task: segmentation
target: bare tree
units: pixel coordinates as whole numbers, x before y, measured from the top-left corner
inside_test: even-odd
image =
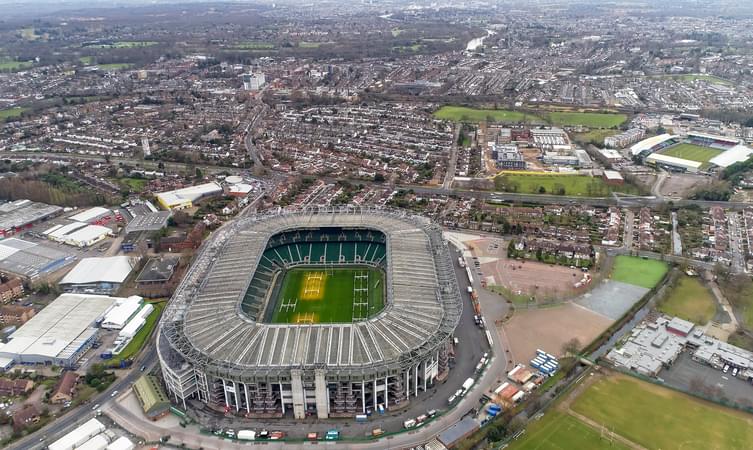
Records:
[[[582,344],[578,338],[573,338],[565,342],[562,346],[562,350],[563,354],[568,355],[573,355],[573,356],[578,354],[582,348]]]

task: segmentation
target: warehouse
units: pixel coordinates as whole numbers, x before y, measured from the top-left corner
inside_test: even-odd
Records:
[[[133,391],[140,403],[143,413],[153,421],[169,413],[170,402],[156,377],[148,375],[142,375],[133,385]]]
[[[194,202],[209,196],[222,194],[223,190],[220,185],[214,182],[210,182],[202,185],[192,186],[172,191],[160,193],[156,195],[157,200],[164,209],[171,210],[179,210],[193,207]]]
[[[0,241],[0,272],[9,275],[15,275],[27,281],[36,281],[49,275],[74,262],[76,256],[65,251],[43,245],[15,238],[10,238]]]
[[[71,220],[78,222],[87,223],[91,223],[101,218],[111,215],[112,213],[109,209],[102,207],[94,207],[78,213],[70,217],[70,221]]]
[[[27,200],[19,200],[11,202],[0,204],[0,236],[7,236],[29,226],[60,214],[64,210],[61,207],[34,202]]]
[[[43,232],[46,237],[53,241],[62,243],[76,247],[87,247],[95,244],[105,239],[112,232],[110,228],[99,225],[90,225],[79,222],[75,222],[64,225],[57,225]]]
[[[115,303],[119,299],[105,296],[72,294],[62,294],[17,330],[7,344],[0,346],[0,358],[23,364],[42,364],[72,367],[96,339],[97,331],[94,325]]]
[[[127,256],[115,256],[113,257],[94,257],[82,259],[59,283],[64,292],[94,294],[111,294],[117,290],[133,270],[134,260]]]
[[[120,330],[134,317],[141,307],[143,303],[143,298],[136,296],[132,296],[127,298],[119,298],[112,309],[105,315],[104,319],[101,323],[101,327],[105,329],[113,329]]]
[[[697,173],[702,165],[702,162],[694,161],[675,157],[657,153],[653,153],[646,158],[647,163],[668,168],[669,169],[679,170],[691,173]]]

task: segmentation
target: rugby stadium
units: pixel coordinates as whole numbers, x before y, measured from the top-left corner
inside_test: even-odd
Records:
[[[446,377],[451,340],[463,309],[449,251],[440,227],[424,218],[393,210],[345,207],[281,211],[239,219],[222,227],[205,242],[163,314],[158,337],[158,352],[166,387],[175,402],[185,407],[190,398],[218,411],[254,418],[296,417],[352,417],[365,412],[402,407]]]

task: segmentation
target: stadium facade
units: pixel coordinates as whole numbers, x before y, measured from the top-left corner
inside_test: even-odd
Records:
[[[347,417],[383,408],[402,407],[448,375],[451,339],[463,308],[448,246],[443,238],[441,228],[426,219],[399,211],[345,207],[286,211],[240,219],[223,227],[207,241],[176,291],[161,321],[157,348],[167,390],[174,401],[185,406],[188,399],[197,400],[216,410],[256,418],[292,416]],[[348,323],[269,324],[267,310],[273,301],[274,279],[283,270],[308,265],[320,267],[357,264],[380,266],[385,275],[385,308],[370,317],[355,317]]]

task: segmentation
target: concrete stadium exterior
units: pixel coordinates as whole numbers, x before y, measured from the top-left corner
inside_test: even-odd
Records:
[[[300,419],[312,414],[320,418],[349,417],[379,408],[402,407],[448,375],[452,336],[462,311],[462,304],[448,247],[442,236],[442,229],[426,219],[398,211],[358,208],[320,208],[280,212],[240,219],[223,227],[204,245],[194,263],[173,296],[160,324],[157,348],[167,390],[175,402],[186,407],[186,399],[195,399],[218,411],[259,418],[290,416]],[[386,294],[384,310],[373,317],[351,323],[287,324],[263,323],[245,314],[241,304],[265,250],[273,238],[283,232],[331,228],[382,232],[386,238],[385,275]],[[305,261],[284,261],[286,267],[309,263]]]

